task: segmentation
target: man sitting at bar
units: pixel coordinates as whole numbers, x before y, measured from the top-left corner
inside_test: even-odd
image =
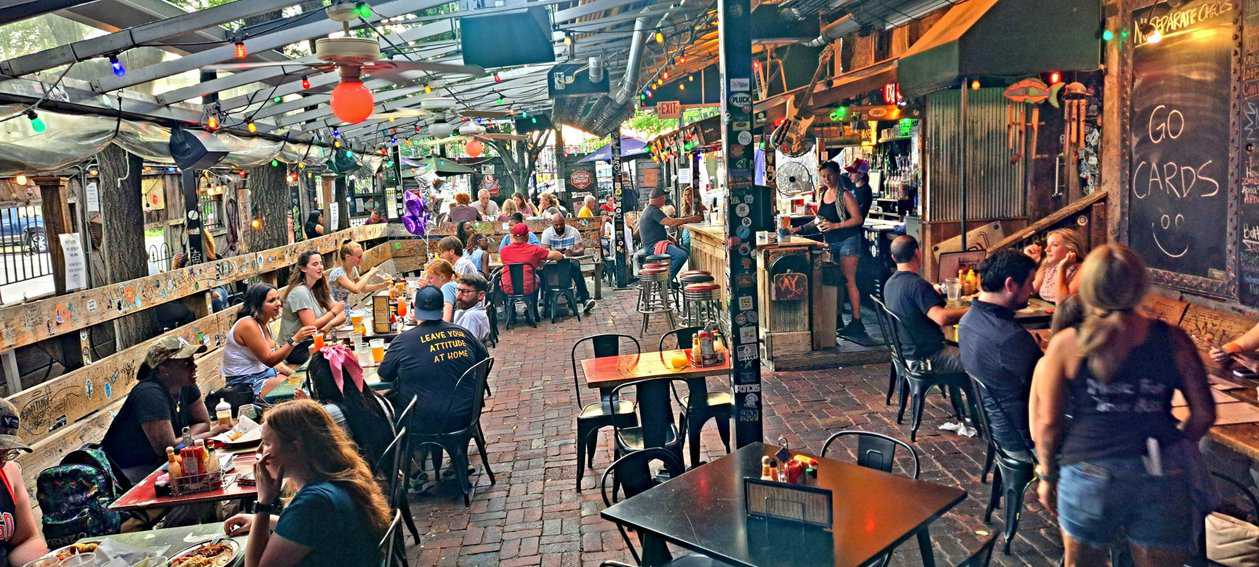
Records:
[[[1032,335],[1015,320],[1015,311],[1027,306],[1036,269],[1036,262],[1021,252],[1006,249],[994,253],[979,266],[981,291],[969,310],[960,320],[958,331],[961,360],[968,374],[986,387],[988,394],[984,399],[984,410],[988,416],[992,436],[997,445],[1011,457],[1028,462],[1033,460],[1028,414],[1028,402],[1033,371],[1043,353]]]
[[[956,375],[960,385],[965,383],[964,370],[958,350],[945,344],[943,328],[956,323],[966,312],[965,308],[947,309],[945,300],[931,284],[919,275],[922,259],[919,243],[911,236],[903,235],[894,239],[890,247],[891,256],[898,269],[887,281],[884,287],[884,299],[888,309],[900,318],[904,356],[908,359],[926,362],[934,373],[941,376]]]
[[[500,242],[499,249],[500,251],[511,243],[511,230],[519,224],[524,223],[524,214],[517,212],[511,215],[509,222],[508,233],[504,235]],[[533,244],[541,244],[538,236],[528,231],[528,243]],[[526,223],[526,229],[528,228]]]
[[[580,233],[575,227],[567,225],[563,214],[556,213],[551,216],[552,226],[543,231],[540,245],[551,250],[560,252],[566,257],[582,256],[585,252]],[[579,262],[570,259],[573,265],[574,275],[573,281],[577,300],[584,304],[585,312],[592,310],[595,304],[590,297],[584,277],[581,275]]]
[[[664,214],[661,208],[665,205],[667,193],[663,188],[655,188],[652,193],[648,204],[645,208],[639,220],[639,235],[643,245],[642,249],[645,255],[652,255],[656,254],[657,243],[666,242],[664,251],[670,258],[670,277],[674,278],[689,258],[687,251],[669,241],[666,227],[673,228],[679,227],[689,223],[697,223],[703,220],[702,214],[679,218],[671,218]]]

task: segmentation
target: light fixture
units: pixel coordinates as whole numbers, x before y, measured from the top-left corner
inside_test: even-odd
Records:
[[[220,124],[219,120],[217,116],[212,113],[207,119],[206,126],[208,130],[213,131],[217,130],[219,128]]]
[[[1104,29],[1101,35],[1101,39],[1106,42],[1112,41],[1114,39],[1115,35],[1113,31],[1109,29]]]
[[[305,169],[306,165],[305,162],[299,162],[298,161],[297,166],[299,170],[304,169]]]
[[[425,94],[430,94],[433,92],[433,88],[431,84],[425,84],[424,89]]]
[[[108,57],[114,76],[121,77],[126,74],[126,69],[122,62],[118,59],[117,55],[109,55]]]
[[[683,83],[679,83],[678,86],[679,91],[685,91],[685,86],[687,86]]]
[[[369,5],[365,2],[357,2],[355,6],[354,11],[355,15],[363,19],[367,19],[371,17],[373,13]]]
[[[330,105],[337,118],[349,124],[356,124],[368,118],[374,110],[374,100],[371,92],[360,80],[342,80],[331,93]]]
[[[1062,77],[1061,72],[1057,71],[1052,71],[1049,76],[1049,84],[1052,85],[1062,81]]]
[[[25,113],[30,121],[30,124],[35,133],[41,133],[45,131],[47,127],[44,121],[39,116],[34,109],[30,109]]]
[[[334,148],[341,148],[342,144],[342,143],[339,139],[334,141]]]
[[[980,89],[981,88],[981,84],[979,80],[973,80],[971,84],[971,89],[976,91]]]
[[[655,40],[658,44],[664,44],[665,42],[665,38],[663,33],[659,31],[657,31],[654,36]]]
[[[353,154],[352,150],[346,148],[345,153],[345,157],[349,158],[353,158]]]
[[[273,158],[270,163],[271,167],[277,167],[281,164],[278,160]]]
[[[1156,27],[1152,32],[1146,35],[1147,42],[1151,44],[1156,44],[1161,42],[1163,38],[1162,32]]]
[[[20,173],[15,179],[18,185],[24,186],[29,182],[26,176]]]
[[[688,76],[688,82],[694,82],[694,76],[693,74]]]
[[[242,40],[238,40],[234,42],[235,53],[235,58],[240,59],[245,59],[247,56],[247,49],[244,42]]]
[[[565,34],[563,40],[564,45],[566,46],[570,46],[573,44],[573,40],[570,34]]]
[[[283,97],[278,95],[273,97],[273,103],[275,104],[279,104],[283,102]]]
[[[250,133],[256,133],[257,131],[257,126],[252,120],[247,123],[246,128]]]
[[[311,84],[308,78],[304,77],[301,80],[301,85],[302,89],[309,89],[311,88]]]

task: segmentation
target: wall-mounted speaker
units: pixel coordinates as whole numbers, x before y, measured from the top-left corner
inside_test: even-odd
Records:
[[[186,170],[201,170],[209,168],[220,161],[229,153],[227,147],[215,136],[205,132],[176,128],[172,131],[169,143],[170,154],[179,168]]]

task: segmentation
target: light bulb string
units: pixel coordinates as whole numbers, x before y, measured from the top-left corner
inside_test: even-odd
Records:
[[[49,94],[57,89],[69,71],[78,62],[71,62],[61,73],[51,87],[47,87],[42,81],[39,81],[44,93],[33,103],[23,108],[16,113],[6,117],[0,118],[0,123],[6,122],[13,119],[26,116],[30,112],[37,110],[39,106],[46,100]]]

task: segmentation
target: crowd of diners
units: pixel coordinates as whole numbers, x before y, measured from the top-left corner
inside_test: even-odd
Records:
[[[1143,313],[1140,306],[1150,287],[1146,267],[1138,254],[1121,244],[1104,244],[1085,254],[1080,236],[1070,229],[1050,232],[1046,246],[994,252],[979,265],[980,291],[968,308],[949,307],[939,290],[920,275],[923,254],[913,236],[898,236],[890,246],[896,270],[883,289],[885,305],[902,321],[906,359],[921,361],[947,384],[962,386],[973,377],[990,394],[982,399],[993,439],[1006,455],[1035,465],[1038,501],[1055,515],[1061,528],[1065,565],[1104,565],[1109,544],[1125,535],[1136,566],[1183,565],[1195,547],[1195,530],[1209,509],[1200,489],[1208,480],[1197,444],[1216,420],[1204,364],[1185,331]],[[1014,318],[1034,294],[1055,303],[1051,336],[1045,348]],[[1259,345],[1259,327],[1212,352],[1220,363],[1253,356]],[[1171,413],[1173,391],[1180,391],[1188,404],[1188,417],[1179,421]],[[957,323],[957,348],[946,344],[943,328]],[[1162,466],[1150,468],[1152,451]]]

